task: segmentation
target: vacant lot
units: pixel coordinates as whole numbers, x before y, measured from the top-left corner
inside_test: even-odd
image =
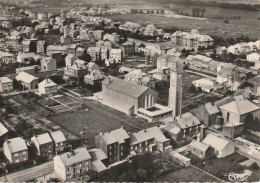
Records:
[[[214,182],[219,181],[214,178],[192,167],[187,168],[181,169],[167,175],[156,180],[156,182]]]

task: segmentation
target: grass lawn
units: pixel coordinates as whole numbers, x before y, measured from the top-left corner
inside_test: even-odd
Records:
[[[243,166],[238,163],[240,163],[249,158],[247,158],[237,153],[235,153],[233,154],[228,156],[224,158],[217,158],[210,160],[206,160],[206,163],[204,167],[202,167],[202,169],[223,180],[228,181],[228,178],[223,175],[224,173],[228,173],[232,172],[237,173],[241,173],[246,169],[250,170],[254,173],[249,177],[248,181],[252,181],[255,182],[259,181],[260,177],[259,170],[253,170],[249,167]]]
[[[181,169],[167,175],[160,178],[155,181],[157,182],[214,182],[219,181],[214,178],[192,167],[188,167],[188,168]]]

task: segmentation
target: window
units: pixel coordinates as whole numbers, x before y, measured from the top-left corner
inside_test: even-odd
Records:
[[[20,155],[17,153],[16,152],[14,156],[17,157]]]
[[[25,151],[23,151],[23,155],[26,155],[28,153]]]
[[[16,159],[15,162],[18,163],[19,163],[19,159]]]
[[[70,168],[68,166],[67,171],[70,172]]]
[[[229,122],[230,117],[230,113],[228,111],[227,113],[227,122]]]
[[[82,167],[82,163],[80,163],[79,165],[80,169]]]
[[[24,160],[25,161],[28,159],[25,157]]]

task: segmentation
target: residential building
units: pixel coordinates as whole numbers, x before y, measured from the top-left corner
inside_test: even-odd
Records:
[[[41,95],[47,95],[55,93],[57,93],[57,86],[59,86],[50,79],[48,78],[39,83],[38,88],[40,96]]]
[[[190,152],[194,155],[202,159],[204,159],[206,156],[206,154],[209,148],[209,145],[203,143],[199,141],[193,140],[189,145]]]
[[[94,33],[93,34],[96,40],[103,40],[104,31],[102,30],[96,30],[92,32]]]
[[[41,40],[37,41],[37,53],[44,53],[45,54],[47,50],[47,42],[44,40]]]
[[[14,54],[8,52],[4,52],[0,51],[0,65],[3,64],[15,63],[16,62],[16,58],[15,58]]]
[[[99,98],[102,103],[129,115],[133,114],[137,114],[138,109],[141,108],[149,108],[153,106],[157,101],[158,97],[158,93],[150,88],[132,83],[115,77],[109,76],[102,83],[102,92],[96,93],[95,92],[95,96]]]
[[[109,54],[109,58],[111,61],[112,59],[114,63],[121,63],[122,59],[122,50],[120,49],[111,49]]]
[[[84,76],[88,74],[88,69],[87,67],[83,65],[79,65],[75,60],[74,63],[70,68],[69,68],[64,71],[64,73],[63,77],[65,81],[72,81],[83,82],[84,80]],[[85,63],[84,60],[83,62]]]
[[[91,56],[91,61],[96,62],[94,61],[99,61],[100,59],[100,47],[90,47],[87,49],[87,53]]]
[[[78,59],[78,56],[77,56],[73,54],[68,54],[65,58],[65,64],[67,69],[73,65],[74,61]]]
[[[151,78],[153,77],[149,76],[145,73],[143,73],[141,69],[136,69],[129,72],[129,73],[125,75],[125,80],[133,83],[136,84],[148,87],[154,89],[155,89],[155,81]]]
[[[103,150],[94,148],[95,149],[90,149],[89,152],[92,158],[92,169],[98,172],[102,172],[102,171],[106,170],[109,162],[108,161],[108,157],[104,151]]]
[[[47,48],[47,55],[50,55],[56,53],[61,53],[63,55],[68,54],[68,46],[54,45],[49,45]]]
[[[189,112],[188,112],[174,118],[171,116],[165,118],[161,120],[163,122],[167,124],[164,128],[171,136],[174,140],[178,141],[182,139],[184,139],[188,137],[192,137],[199,133],[199,127],[201,123],[200,122],[194,115]]]
[[[218,106],[213,103],[209,102],[206,103],[201,105],[196,109],[195,110],[195,115],[199,120],[200,121],[204,123],[205,125],[209,127],[213,125],[221,125],[221,114],[219,108],[218,110]]]
[[[22,63],[30,62],[35,57],[35,53],[31,52],[32,53],[25,53],[19,52],[17,58],[17,62]]]
[[[129,154],[130,141],[130,137],[126,131],[121,126],[121,128],[114,130],[110,131],[112,132],[103,133],[99,132],[101,133],[95,137],[95,144],[96,148],[102,149],[106,154],[108,158],[108,163],[111,164],[125,159]]]
[[[102,61],[105,61],[108,57],[108,49],[106,48],[101,48],[100,51],[100,57]]]
[[[39,20],[45,22],[49,19],[48,18],[46,14],[44,13],[38,13],[37,17],[38,19]]]
[[[55,132],[50,132],[50,135],[53,141],[53,149],[56,154],[59,154],[66,150],[67,146],[66,138],[65,137],[62,131],[53,131]]]
[[[41,69],[44,71],[52,71],[56,69],[57,69],[56,59],[55,59],[51,57],[44,57],[41,61]]]
[[[208,134],[204,140],[203,139],[202,143],[207,145],[214,149],[214,153],[215,152],[217,157],[219,158],[223,158],[234,153],[235,151],[235,145],[231,142],[227,140],[221,138],[211,134]]]
[[[177,62],[182,62],[182,58],[181,60],[180,58],[168,55],[160,55],[157,60],[157,70],[161,72],[164,72],[165,70],[169,70],[169,69],[174,67],[174,64],[175,66]]]
[[[235,124],[244,123],[246,118],[249,114],[252,114],[254,118],[260,119],[260,107],[246,99],[241,95],[239,96],[237,96],[233,97],[233,101],[227,103],[219,106],[222,116],[223,119],[225,124]]]
[[[31,66],[21,67],[16,69],[16,73],[18,74],[22,72],[25,72],[29,74],[33,74],[37,71],[35,70],[40,70],[40,66],[38,65],[35,65]]]
[[[38,78],[32,75],[25,72],[21,72],[14,78],[23,85],[23,89],[27,89],[29,90],[36,89],[36,88],[38,85]]]
[[[16,138],[9,139],[5,141],[3,145],[3,149],[5,157],[9,160],[10,163],[16,163],[23,162],[28,160],[28,148],[26,144],[25,140],[20,137],[16,137]]]
[[[247,55],[246,59],[248,60],[246,61],[253,62],[259,62],[260,60],[260,54],[258,53],[252,53],[248,55]]]
[[[91,159],[92,159],[88,151],[85,147],[81,147],[83,148],[78,148],[70,152],[64,153],[54,157],[54,170],[57,175],[60,176],[63,181],[80,178],[82,175],[86,175],[86,174],[92,167],[91,163]]]
[[[198,33],[200,32],[196,31],[193,31],[193,30],[189,33],[190,32],[186,32],[176,31],[176,32],[172,34],[172,36],[171,40],[176,44],[188,47],[203,47],[207,48],[213,45],[214,45],[214,40],[208,35],[203,35]]]
[[[32,144],[33,143],[37,150],[37,154],[43,156],[49,156],[53,155],[53,142],[49,134],[48,133],[44,133],[44,134],[37,135],[32,137],[31,140]]]
[[[13,90],[13,81],[7,77],[0,77],[0,92],[2,93],[9,92]]]
[[[132,56],[135,52],[135,46],[134,42],[128,41],[126,41],[126,42],[122,44],[123,51],[123,55],[126,57]]]
[[[215,91],[219,90],[223,88],[223,86],[218,84],[213,80],[208,78],[203,78],[198,80],[192,81],[192,83],[197,89],[201,88],[200,89],[205,92],[210,93],[213,91]]]
[[[99,70],[95,70],[95,69],[91,71],[89,71],[89,73],[85,76],[84,77],[84,83],[89,84],[95,86],[100,85],[101,87],[101,83],[102,81],[105,77],[103,73]]]
[[[170,144],[170,139],[168,139],[166,138],[158,127],[153,127],[146,129],[135,132],[130,134],[130,150],[135,152],[138,154],[144,153],[147,152],[153,152],[156,150],[158,150],[162,152],[172,150],[172,146]]]

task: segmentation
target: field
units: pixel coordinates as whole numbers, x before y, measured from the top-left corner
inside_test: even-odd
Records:
[[[164,17],[157,15],[136,14],[118,15],[111,15],[107,16],[107,17],[117,21],[125,22],[126,21],[131,21],[142,24],[152,23],[158,27],[163,28],[186,30],[190,30],[196,28],[202,33],[208,34],[213,36],[234,37],[243,35],[247,35],[251,38],[260,38],[260,20],[256,20],[259,15],[257,12],[244,11],[240,10],[218,9],[209,8],[206,12],[205,17],[209,19],[176,18],[172,18]],[[225,24],[223,19],[220,20],[211,18],[215,16],[221,16],[225,17],[236,16],[241,16],[241,20],[229,20],[229,24]]]
[[[156,182],[214,182],[219,181],[214,178],[192,167],[187,168],[181,169],[167,175],[156,180]]]

